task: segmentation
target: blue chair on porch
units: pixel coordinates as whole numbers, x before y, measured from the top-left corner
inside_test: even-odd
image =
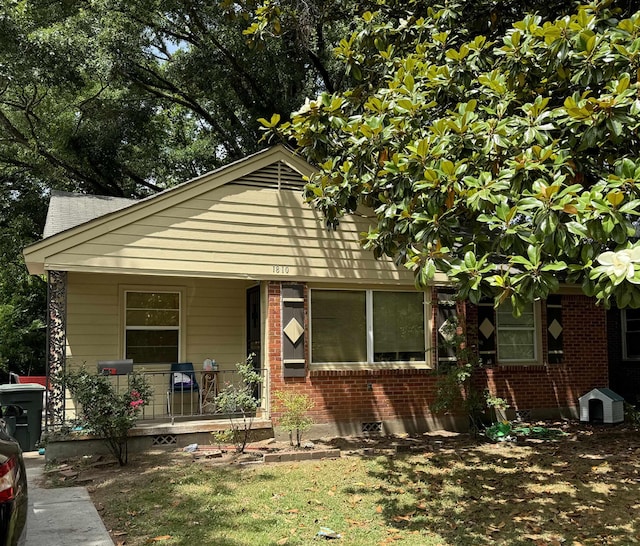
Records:
[[[200,394],[200,388],[196,378],[196,374],[192,362],[184,362],[182,363],[172,363],[171,368],[169,388],[167,392],[167,405],[168,411],[173,423],[174,417],[174,398],[177,393],[181,394],[181,410],[180,414],[184,416],[184,397],[189,395],[189,414],[193,414],[193,394],[197,396],[197,403],[199,414],[202,414],[202,402]]]

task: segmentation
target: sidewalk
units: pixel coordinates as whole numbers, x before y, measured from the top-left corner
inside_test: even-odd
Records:
[[[29,488],[29,510],[27,524],[27,535],[26,546],[111,546],[113,543],[102,521],[89,496],[87,489],[83,487],[44,489],[38,486],[43,475],[44,457],[35,452],[26,452],[24,456]]]

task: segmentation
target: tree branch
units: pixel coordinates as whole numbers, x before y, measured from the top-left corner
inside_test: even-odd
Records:
[[[164,85],[159,87],[146,82],[132,74],[131,77],[146,90],[156,96],[181,105],[199,115],[210,125],[216,130],[220,136],[225,136],[227,133],[212,115],[194,99],[179,89],[169,81],[147,67],[136,63],[136,67],[150,75]],[[242,155],[242,151],[237,144],[225,138],[227,151],[236,157]],[[163,92],[162,89],[172,93],[170,94]]]

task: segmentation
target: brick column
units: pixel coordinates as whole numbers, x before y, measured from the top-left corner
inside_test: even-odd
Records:
[[[270,395],[274,392],[281,389],[283,384],[282,369],[282,345],[281,341],[282,329],[281,288],[281,282],[272,281],[268,283],[267,312],[267,360],[266,364],[269,370],[270,384]]]

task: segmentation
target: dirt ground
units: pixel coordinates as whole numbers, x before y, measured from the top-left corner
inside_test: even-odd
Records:
[[[114,459],[106,456],[89,456],[61,461],[48,466],[45,472],[45,486],[55,487],[81,485],[90,487],[113,477],[114,471],[123,479],[128,473],[134,477],[146,468],[168,465],[185,460],[212,465],[240,465],[260,462],[265,453],[311,452],[329,449],[339,449],[342,456],[364,456],[389,455],[414,452],[433,451],[445,452],[458,451],[489,441],[484,436],[443,431],[436,431],[418,435],[373,435],[366,437],[346,437],[316,438],[304,441],[301,448],[292,447],[289,442],[270,439],[248,444],[244,453],[238,453],[233,445],[198,445],[195,451],[187,448],[162,448],[141,454],[130,454],[128,465],[119,468]],[[575,452],[577,442],[589,447],[589,451],[600,449],[609,452],[616,449],[617,444],[626,451],[640,449],[640,434],[627,424],[594,426],[570,421],[527,423],[514,427],[542,428],[562,434],[543,435],[532,433],[529,437],[513,435],[511,441],[519,445],[530,445],[551,444],[557,454]]]
[[[430,469],[436,474],[428,482],[431,489],[438,490],[446,481],[439,473],[451,471],[454,486],[465,490],[458,504],[469,519],[486,528],[481,534],[510,530],[514,537],[519,532],[536,537],[532,544],[559,544],[563,541],[549,541],[543,531],[554,532],[553,536],[562,537],[562,524],[578,527],[582,537],[592,537],[572,544],[627,544],[640,542],[640,521],[635,516],[640,485],[640,431],[627,425],[607,426],[591,426],[573,422],[547,422],[516,425],[530,434],[511,437],[505,442],[489,442],[485,437],[439,431],[416,436],[405,435],[360,437],[313,438],[301,449],[293,452],[312,453],[328,449],[339,449],[341,458],[384,458],[395,469],[406,466],[402,461],[421,460],[423,474]],[[238,466],[260,464],[265,453],[290,453],[292,449],[289,443],[270,439],[248,445],[245,453],[239,455],[232,446],[199,446],[195,449],[167,448],[131,456],[127,466],[120,467],[109,457],[82,457],[47,466],[44,486],[59,487],[82,485],[87,487],[99,512],[105,514],[111,502],[110,491],[132,491],[137,485],[142,474],[167,471],[185,464]],[[485,525],[488,518],[504,512],[506,505],[516,514],[497,524]],[[494,506],[497,512],[478,502],[488,491],[493,492],[489,506]],[[555,497],[554,509],[550,512],[538,503]],[[583,495],[592,502],[604,503],[609,509],[585,506]],[[459,543],[455,527],[447,531],[452,534],[451,543]],[[620,514],[627,513],[624,529],[620,528]],[[113,535],[115,543],[125,544],[117,536]],[[616,503],[611,495],[618,490]]]

